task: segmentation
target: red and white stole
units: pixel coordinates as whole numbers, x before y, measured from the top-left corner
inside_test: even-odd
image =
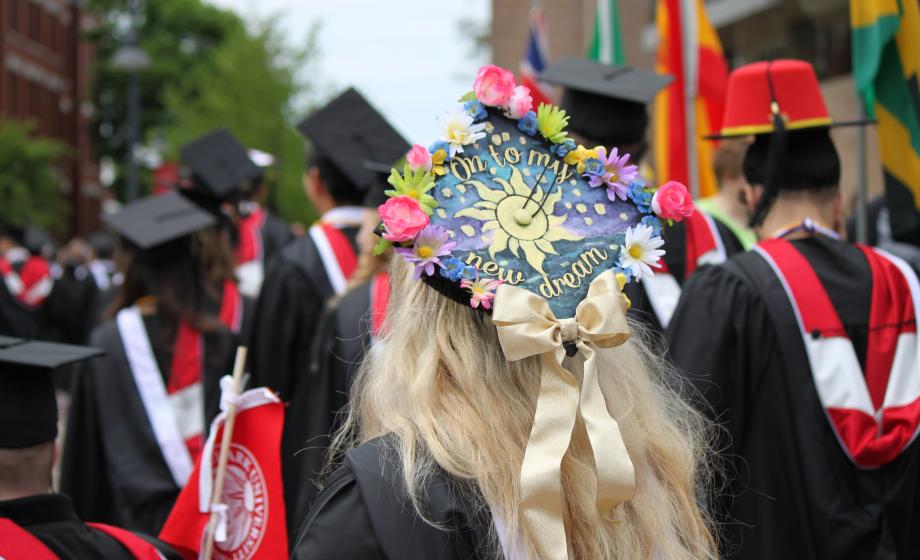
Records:
[[[235,251],[236,265],[236,274],[240,281],[240,291],[250,297],[256,297],[259,293],[264,276],[264,250],[262,232],[266,217],[266,211],[255,204],[255,210],[239,220],[238,229],[238,244]]]
[[[223,285],[221,306],[219,312],[219,321],[235,334],[239,334],[241,328],[244,305],[240,289],[234,281],[226,280]]]
[[[346,291],[347,281],[357,268],[358,258],[352,243],[339,228],[350,225],[359,225],[355,223],[344,223],[337,224],[324,221],[320,221],[309,228],[309,235],[317,248],[327,276],[335,294],[340,295]]]
[[[30,256],[23,264],[18,272],[6,259],[0,258],[0,272],[10,293],[25,305],[31,308],[39,307],[45,300],[52,290],[54,283],[49,262],[40,256]]]
[[[865,373],[861,368],[855,350],[825,289],[807,259],[787,240],[775,239],[758,244],[755,249],[773,269],[783,286],[795,313],[818,395],[830,424],[842,448],[856,465],[863,468],[877,468],[894,460],[916,437],[920,428],[920,348],[918,344],[916,319],[920,314],[920,284],[915,274],[904,261],[883,251],[859,245],[869,264],[873,276]]]
[[[115,318],[130,368],[148,419],[164,459],[177,486],[183,487],[191,474],[194,462],[203,445],[204,418],[204,395],[202,381],[204,350],[201,335],[184,321],[180,323],[175,343],[172,363],[167,383],[159,368],[139,308],[134,306],[121,310]]]
[[[387,308],[390,295],[390,280],[389,275],[385,272],[381,272],[372,277],[370,284],[370,323],[371,329],[370,334],[373,341],[379,339],[384,328]]]
[[[685,281],[702,265],[723,263],[727,258],[726,251],[714,220],[709,214],[698,209],[685,219],[686,235],[685,247],[686,255]],[[644,278],[642,282],[650,303],[662,328],[667,328],[681,295],[681,287],[662,259],[660,268],[654,269],[655,273],[651,278]]]

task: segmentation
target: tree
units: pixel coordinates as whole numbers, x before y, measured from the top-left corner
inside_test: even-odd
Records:
[[[235,13],[206,4],[199,0],[155,0],[147,2],[139,25],[140,47],[149,55],[152,65],[140,75],[141,101],[140,138],[146,138],[150,130],[166,125],[172,119],[165,106],[164,92],[169,85],[184,81],[186,76],[212,64],[211,52],[226,42],[228,36],[240,33],[244,28],[243,22]],[[97,157],[107,156],[118,162],[124,161],[126,150],[126,93],[127,75],[111,66],[112,57],[121,45],[127,31],[129,18],[125,0],[91,0],[89,8],[99,16],[99,25],[87,35],[96,48],[92,85],[92,98],[95,109],[92,132]]]
[[[211,51],[211,64],[201,65],[185,75],[183,80],[170,85],[165,91],[164,106],[171,119],[160,131],[170,149],[170,155],[175,156],[179,146],[218,127],[228,127],[246,146],[269,152],[277,158],[278,182],[276,190],[270,195],[269,202],[286,220],[308,223],[316,216],[301,187],[304,164],[304,141],[294,129],[299,108],[298,101],[308,98],[314,91],[296,76],[309,74],[304,71],[315,53],[316,27],[311,32],[302,48],[293,48],[286,45],[276,17],[256,23],[251,31],[239,30],[228,36],[223,44]]]
[[[65,206],[59,188],[61,180],[56,168],[67,153],[67,146],[56,140],[31,137],[35,123],[5,120],[0,122],[0,223],[21,227],[32,224],[40,226],[50,231],[60,233],[67,223]]]

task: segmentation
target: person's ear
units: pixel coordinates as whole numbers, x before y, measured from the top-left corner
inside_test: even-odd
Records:
[[[762,186],[758,185],[750,185],[745,181],[742,187],[743,201],[748,211],[749,216],[752,216],[763,192]]]
[[[305,192],[310,200],[315,202],[320,197],[327,192],[327,190],[317,167],[311,166],[303,176],[303,183]]]

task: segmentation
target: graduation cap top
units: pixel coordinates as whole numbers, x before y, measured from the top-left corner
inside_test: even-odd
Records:
[[[216,220],[213,216],[198,207],[174,190],[163,195],[151,196],[129,204],[116,214],[103,216],[105,223],[127,240],[142,249],[150,249],[215,224]]]
[[[408,143],[376,109],[354,88],[349,88],[322,108],[314,112],[298,125],[298,130],[312,141],[314,148],[331,161],[348,179],[358,192],[370,195],[385,188],[385,178],[394,162],[406,154],[410,147]]]
[[[585,58],[571,57],[561,60],[547,68],[540,76],[540,80],[566,87],[560,105],[571,114],[569,125],[570,129],[593,141],[618,145],[637,143],[643,141],[648,123],[647,105],[659,91],[672,81],[673,77],[623,65],[608,65]]]
[[[51,373],[58,368],[104,354],[100,349],[46,342],[0,338],[0,448],[16,448],[27,447],[53,441],[57,434],[57,407]]]
[[[182,147],[180,156],[192,175],[192,191],[217,201],[225,201],[250,191],[254,185],[261,181],[263,171],[250,158],[247,151],[235,137],[227,129],[220,129],[205,135]]]

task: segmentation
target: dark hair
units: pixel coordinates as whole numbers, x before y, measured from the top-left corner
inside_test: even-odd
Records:
[[[361,191],[331,159],[314,148],[308,161],[308,169],[315,167],[333,199],[337,204],[359,205],[363,203],[364,195]]]
[[[124,279],[106,313],[107,318],[114,317],[117,312],[132,305],[144,296],[152,296],[156,298],[158,316],[164,321],[164,337],[172,339],[183,320],[201,332],[212,332],[220,328],[220,321],[210,311],[218,300],[219,288],[208,280],[202,257],[203,244],[199,234],[183,237],[148,250],[142,250],[123,239],[120,242],[116,257],[124,274]]]
[[[840,158],[826,127],[788,131],[786,151],[778,183],[778,191],[822,190],[826,188],[838,186],[840,179]],[[750,185],[765,185],[768,174],[769,151],[771,135],[757,135],[754,142],[747,150],[743,165],[744,175]]]

